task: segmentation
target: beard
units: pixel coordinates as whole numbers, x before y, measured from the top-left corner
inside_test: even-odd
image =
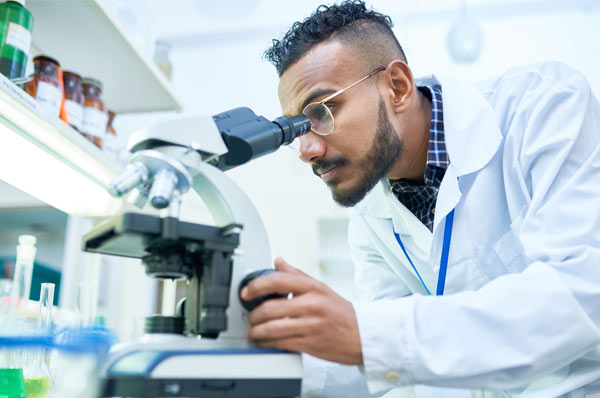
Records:
[[[401,155],[403,148],[403,144],[396,131],[391,124],[387,115],[383,101],[379,99],[379,108],[376,134],[372,145],[367,154],[356,162],[357,169],[362,170],[363,173],[358,182],[352,187],[345,189],[339,187],[340,181],[334,180],[328,182],[327,184],[331,191],[335,202],[344,207],[352,207],[359,203],[389,171],[395,162]],[[341,156],[330,160],[316,163],[312,165],[313,171],[317,176],[320,176],[319,170],[324,170],[334,167],[344,166],[350,162],[345,157]]]

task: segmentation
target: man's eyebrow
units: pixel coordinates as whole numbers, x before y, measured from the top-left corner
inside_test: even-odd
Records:
[[[317,89],[316,91],[312,92],[309,96],[305,98],[300,107],[299,112],[302,112],[306,106],[310,103],[314,101],[314,99],[322,96],[328,94],[332,94],[336,92],[338,90],[330,89]]]

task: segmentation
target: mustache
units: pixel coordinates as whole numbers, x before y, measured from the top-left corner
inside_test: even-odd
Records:
[[[323,173],[328,171],[335,167],[340,167],[346,165],[348,162],[346,158],[342,156],[331,159],[318,161],[311,165],[313,172],[319,178]]]

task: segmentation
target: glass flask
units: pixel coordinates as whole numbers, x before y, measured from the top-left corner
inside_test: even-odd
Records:
[[[42,348],[32,348],[26,351],[26,355],[24,375],[27,398],[47,398],[51,387],[51,376],[50,371],[46,362],[46,349]],[[49,283],[42,283],[41,286],[38,318],[35,334],[42,336],[48,335],[51,330],[51,323],[55,284]]]
[[[22,347],[18,347],[10,346],[0,346],[0,398],[26,398],[22,361],[22,356],[23,352]],[[22,335],[25,329],[25,324],[24,320],[4,313],[0,318],[0,337],[5,338],[10,338]]]

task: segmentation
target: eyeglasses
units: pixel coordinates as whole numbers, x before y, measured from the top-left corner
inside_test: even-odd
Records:
[[[302,113],[310,119],[311,125],[311,130],[317,134],[322,135],[328,135],[332,133],[334,129],[334,117],[329,107],[325,103],[349,89],[379,72],[385,70],[385,67],[380,67],[359,80],[318,102],[314,102],[310,103],[303,109]]]

